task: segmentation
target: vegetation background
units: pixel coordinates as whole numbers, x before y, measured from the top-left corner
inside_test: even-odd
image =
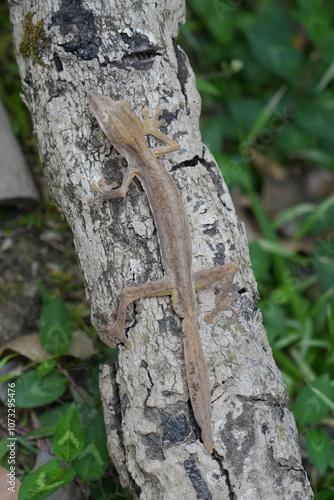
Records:
[[[304,464],[311,480],[316,500],[334,499],[333,420],[334,324],[333,306],[334,290],[334,252],[333,231],[334,209],[334,81],[334,3],[324,0],[209,0],[187,0],[187,21],[177,41],[188,54],[197,77],[197,84],[203,100],[201,128],[204,141],[215,156],[232,194],[240,219],[245,222],[250,243],[251,258],[261,297],[259,303],[273,353],[287,385],[299,431]],[[17,258],[22,258],[14,243],[19,239],[47,246],[47,252],[36,251],[39,261],[38,286],[42,301],[39,314],[40,321],[31,326],[31,332],[38,332],[41,343],[48,348],[51,358],[40,361],[19,357],[22,372],[16,379],[19,439],[18,461],[22,475],[35,487],[33,473],[29,474],[38,452],[37,440],[51,438],[57,451],[57,424],[66,410],[67,420],[60,423],[79,435],[81,443],[77,451],[70,450],[68,456],[56,456],[68,462],[72,475],[64,477],[64,484],[75,476],[78,485],[95,499],[129,498],[127,492],[111,481],[106,450],[103,446],[104,436],[95,436],[90,424],[97,418],[102,418],[97,383],[98,364],[117,352],[101,346],[89,324],[89,312],[76,264],[70,233],[49,199],[35,147],[29,116],[21,100],[19,76],[13,54],[7,6],[0,2],[0,96],[10,115],[14,131],[17,135],[43,195],[43,203],[27,214],[13,207],[0,206],[0,260],[5,261],[7,246],[1,246],[2,242],[11,237]],[[94,348],[87,347],[86,357],[79,359],[67,352],[74,330],[79,330],[94,342]],[[0,455],[2,463],[6,467],[5,426],[1,428]],[[59,341],[50,348],[48,341],[58,336]],[[0,283],[0,295],[9,290]],[[6,409],[3,405],[0,416],[5,419]],[[54,394],[54,386],[62,389]]]

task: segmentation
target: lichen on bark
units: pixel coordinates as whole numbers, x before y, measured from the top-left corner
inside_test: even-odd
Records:
[[[34,13],[30,12],[25,15],[23,23],[23,33],[21,41],[19,46],[19,50],[20,54],[24,57],[30,57],[37,63],[44,66],[42,58],[43,53],[50,47],[51,43],[51,39],[46,34],[43,27],[44,23],[43,19],[39,20],[35,25],[32,19],[33,19]]]

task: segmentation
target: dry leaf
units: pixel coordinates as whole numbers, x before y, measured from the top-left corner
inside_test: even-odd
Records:
[[[11,477],[7,475],[11,472],[4,467],[0,465],[0,496],[1,500],[18,500],[18,491],[20,487],[21,483],[16,477],[14,482],[11,481]],[[10,483],[6,482],[10,480]]]
[[[7,349],[18,353],[32,361],[40,362],[52,357],[42,346],[40,342],[39,336],[36,332],[35,334],[23,335],[4,344],[0,348],[0,357]],[[91,339],[83,330],[77,330],[73,332],[72,341],[66,354],[75,357],[73,358],[85,359],[90,357],[96,353]]]

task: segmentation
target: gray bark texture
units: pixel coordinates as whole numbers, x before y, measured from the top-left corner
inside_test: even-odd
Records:
[[[203,315],[214,307],[216,286],[198,292],[198,321],[212,388],[212,412],[215,452],[210,456],[205,450],[191,412],[185,376],[180,320],[173,311],[169,296],[137,300],[127,311],[127,333],[133,348],[120,347],[117,361],[103,366],[100,382],[110,456],[124,486],[129,488],[134,498],[149,500],[203,499],[236,500],[305,500],[313,498],[300,458],[295,422],[289,410],[285,386],[273,359],[255,302],[257,291],[250,265],[244,226],[238,221],[226,186],[212,156],[201,142],[199,130],[200,100],[191,68],[182,48],[172,46],[180,23],[184,22],[185,10],[184,0],[139,0],[39,0],[32,3],[26,0],[10,0],[11,18],[26,103],[31,113],[41,156],[54,200],[73,230],[75,245],[91,305],[94,325],[105,325],[104,314],[114,311],[122,287],[156,280],[163,276],[156,231],[145,193],[137,180],[132,183],[125,199],[105,203],[99,212],[87,204],[91,183],[104,174],[107,182],[122,181],[124,162],[111,146],[89,111],[86,93],[91,88],[116,100],[124,98],[138,115],[143,108],[162,108],[167,127],[161,129],[180,143],[181,151],[160,158],[181,192],[190,221],[194,270],[236,261],[239,266],[231,292],[240,292],[232,311],[220,312],[210,326],[203,321]]]

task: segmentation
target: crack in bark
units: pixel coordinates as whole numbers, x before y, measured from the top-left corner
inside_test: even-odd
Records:
[[[216,460],[216,462],[218,466],[222,476],[225,478],[227,489],[228,487],[228,492],[229,498],[225,500],[236,500],[236,497],[232,487],[228,469],[225,469],[223,465],[223,460],[221,456],[217,453],[214,451],[213,455]]]
[[[177,63],[177,78],[179,82],[181,87],[181,91],[185,100],[187,106],[188,104],[188,93],[186,89],[186,84],[189,78],[189,64],[187,56],[179,46],[175,47],[175,52]]]
[[[194,156],[192,159],[188,160],[186,160],[178,164],[177,164],[171,168],[171,172],[173,172],[183,168],[186,167],[186,168],[191,167],[196,167],[201,161],[202,160],[198,157],[200,156]]]

